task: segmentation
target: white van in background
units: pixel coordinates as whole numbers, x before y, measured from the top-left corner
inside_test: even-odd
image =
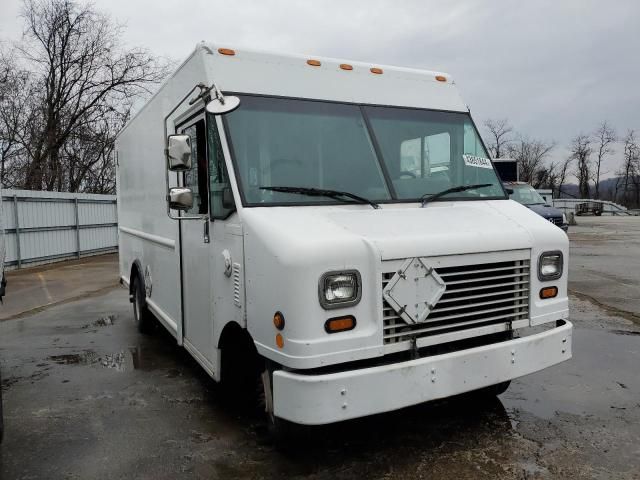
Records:
[[[492,394],[504,392],[510,380],[570,359],[572,327],[567,317],[568,238],[561,230],[507,196],[467,109],[449,74],[308,56],[261,53],[200,44],[119,135],[117,145],[121,281],[129,287],[136,321],[144,332],[154,316],[214,379],[234,393],[250,395],[260,380],[271,424],[325,424],[387,411],[479,389]]]

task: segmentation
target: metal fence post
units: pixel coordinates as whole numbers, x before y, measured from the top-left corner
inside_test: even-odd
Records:
[[[75,226],[76,232],[77,254],[78,260],[81,256],[80,234],[79,213],[79,206],[78,197],[74,197],[75,209]]]
[[[21,268],[21,262],[22,264],[21,258],[20,235],[20,227],[18,207],[18,200],[17,195],[13,195],[14,207],[15,234],[16,236],[16,244],[17,262],[18,268]]]

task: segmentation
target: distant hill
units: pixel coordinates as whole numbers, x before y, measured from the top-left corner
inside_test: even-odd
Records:
[[[622,180],[614,177],[601,180],[600,185],[600,197],[604,199],[609,199],[610,193],[614,191],[618,181],[622,184]],[[574,184],[566,184],[562,186],[562,196],[572,198],[580,198],[578,185]],[[595,189],[594,185],[591,183],[590,188],[591,196],[593,197]]]

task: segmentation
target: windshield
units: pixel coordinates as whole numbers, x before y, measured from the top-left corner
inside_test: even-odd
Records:
[[[510,194],[510,198],[524,205],[529,205],[546,204],[546,202],[542,196],[530,185],[515,185],[509,187],[513,189],[513,194]]]
[[[453,113],[397,108],[370,107],[330,102],[241,95],[241,107],[224,117],[239,185],[245,205],[337,203],[335,198],[302,195],[294,193],[270,190],[263,187],[298,187],[334,190],[351,193],[379,203],[395,201],[420,201],[422,196],[434,194],[451,187],[462,185],[490,183],[492,187],[449,194],[441,199],[488,198],[504,198],[503,190],[468,115],[463,113]]]

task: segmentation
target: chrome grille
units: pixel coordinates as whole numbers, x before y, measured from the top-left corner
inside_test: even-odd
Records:
[[[459,266],[439,267],[435,269],[447,285],[445,292],[430,313],[425,322],[411,325],[405,323],[383,298],[384,343],[389,344],[443,333],[520,320],[528,318],[530,263],[529,259]],[[391,279],[396,272],[390,272],[382,274],[382,289]]]

